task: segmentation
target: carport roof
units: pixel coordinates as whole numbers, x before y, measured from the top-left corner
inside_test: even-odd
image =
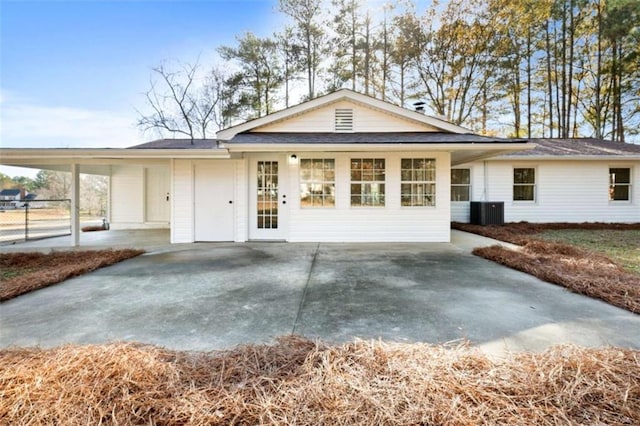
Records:
[[[144,149],[135,147],[129,148],[0,148],[0,164],[4,165],[30,168],[68,171],[71,164],[81,165],[82,173],[109,175],[110,171],[109,166],[119,164],[141,164],[164,163],[171,159],[230,158],[227,149],[198,147],[188,150],[175,148],[153,149]]]

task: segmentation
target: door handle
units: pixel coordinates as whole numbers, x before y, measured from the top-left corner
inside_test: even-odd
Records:
[[[283,199],[282,204],[286,204],[286,200],[284,200]]]
[[[233,204],[233,201],[231,200],[227,203],[232,204]]]

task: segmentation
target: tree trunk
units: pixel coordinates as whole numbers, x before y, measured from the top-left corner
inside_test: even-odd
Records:
[[[547,76],[547,80],[549,115],[549,137],[553,139],[553,106],[554,108],[553,101],[552,78],[551,61],[551,47],[550,38],[549,21],[548,21],[545,29],[546,53]]]
[[[530,138],[532,137],[532,116],[531,112],[532,108],[531,101],[531,90],[532,86],[531,81],[531,42],[531,29],[529,26],[527,33],[527,70],[526,68],[527,76],[527,137]]]

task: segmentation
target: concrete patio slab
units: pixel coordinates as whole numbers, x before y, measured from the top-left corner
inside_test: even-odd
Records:
[[[491,353],[500,353],[505,350],[542,350],[553,344],[572,343],[588,346],[613,345],[640,349],[640,317],[600,301],[571,293],[564,289],[471,255],[469,247],[492,244],[486,239],[454,231],[451,243],[410,244],[236,243],[168,245],[149,250],[147,254],[0,304],[0,347],[37,345],[48,347],[68,343],[98,343],[117,340],[130,340],[188,350],[207,350],[227,348],[243,343],[267,343],[277,336],[295,333],[332,342],[350,341],[356,338],[438,343],[467,339]]]
[[[170,233],[169,229],[133,229],[129,230],[112,230],[106,231],[84,232],[80,233],[80,246],[74,248],[71,244],[71,235],[25,241],[20,241],[8,244],[4,243],[0,245],[0,252],[23,251],[40,251],[45,252],[53,250],[77,250],[134,247],[138,248],[157,249],[169,245],[170,241]]]

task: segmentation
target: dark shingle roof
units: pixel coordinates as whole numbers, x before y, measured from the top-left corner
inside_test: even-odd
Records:
[[[24,199],[27,200],[33,200],[37,198],[37,194],[33,193],[30,193],[26,195]]]
[[[216,139],[195,139],[192,144],[190,139],[161,139],[153,141],[129,147],[127,149],[213,149],[217,148],[217,143]]]
[[[534,138],[529,141],[537,145],[534,149],[526,151],[519,151],[504,155],[503,157],[521,156],[528,157],[548,156],[552,157],[575,156],[640,156],[640,145],[608,141],[600,139],[588,138],[573,139],[543,138]]]
[[[432,132],[385,132],[363,133],[298,133],[276,132],[250,132],[238,134],[224,144],[310,144],[383,144],[404,143],[408,144],[455,143],[526,143],[525,139],[508,139],[470,134],[463,134]]]
[[[2,189],[4,190],[0,191],[0,196],[15,196],[20,194],[22,190],[18,189]]]

